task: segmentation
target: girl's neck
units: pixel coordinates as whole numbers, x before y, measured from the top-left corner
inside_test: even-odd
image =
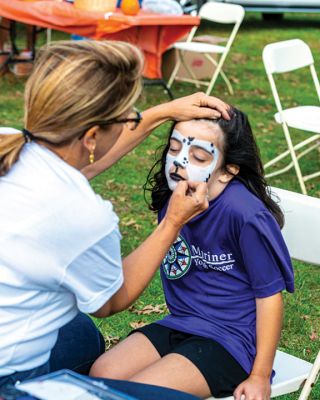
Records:
[[[216,184],[209,187],[208,191],[209,197],[209,201],[213,200],[216,198],[223,192],[230,182],[230,181],[226,183],[221,182],[217,182]]]

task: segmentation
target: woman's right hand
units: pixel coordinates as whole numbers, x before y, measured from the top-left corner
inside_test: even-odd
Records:
[[[207,184],[203,182],[180,181],[173,193],[169,202],[168,208],[164,219],[168,222],[172,224],[175,228],[179,229],[194,217],[208,208],[208,191]]]

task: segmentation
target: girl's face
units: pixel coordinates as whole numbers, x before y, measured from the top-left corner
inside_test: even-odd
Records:
[[[170,190],[174,190],[179,180],[186,180],[199,182],[208,182],[209,187],[213,183],[215,174],[222,162],[222,156],[219,149],[223,134],[218,124],[205,121],[193,121],[181,122],[177,123],[170,139],[170,146],[166,158],[165,173]]]

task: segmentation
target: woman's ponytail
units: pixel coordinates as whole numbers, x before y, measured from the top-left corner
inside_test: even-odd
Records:
[[[26,142],[23,133],[15,133],[11,134],[0,134],[0,177],[6,175],[13,165],[18,159],[21,151],[23,147]]]

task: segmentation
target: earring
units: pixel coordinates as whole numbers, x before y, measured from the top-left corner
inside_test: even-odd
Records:
[[[92,164],[94,163],[95,159],[94,155],[94,151],[92,149],[89,155],[89,163]]]

